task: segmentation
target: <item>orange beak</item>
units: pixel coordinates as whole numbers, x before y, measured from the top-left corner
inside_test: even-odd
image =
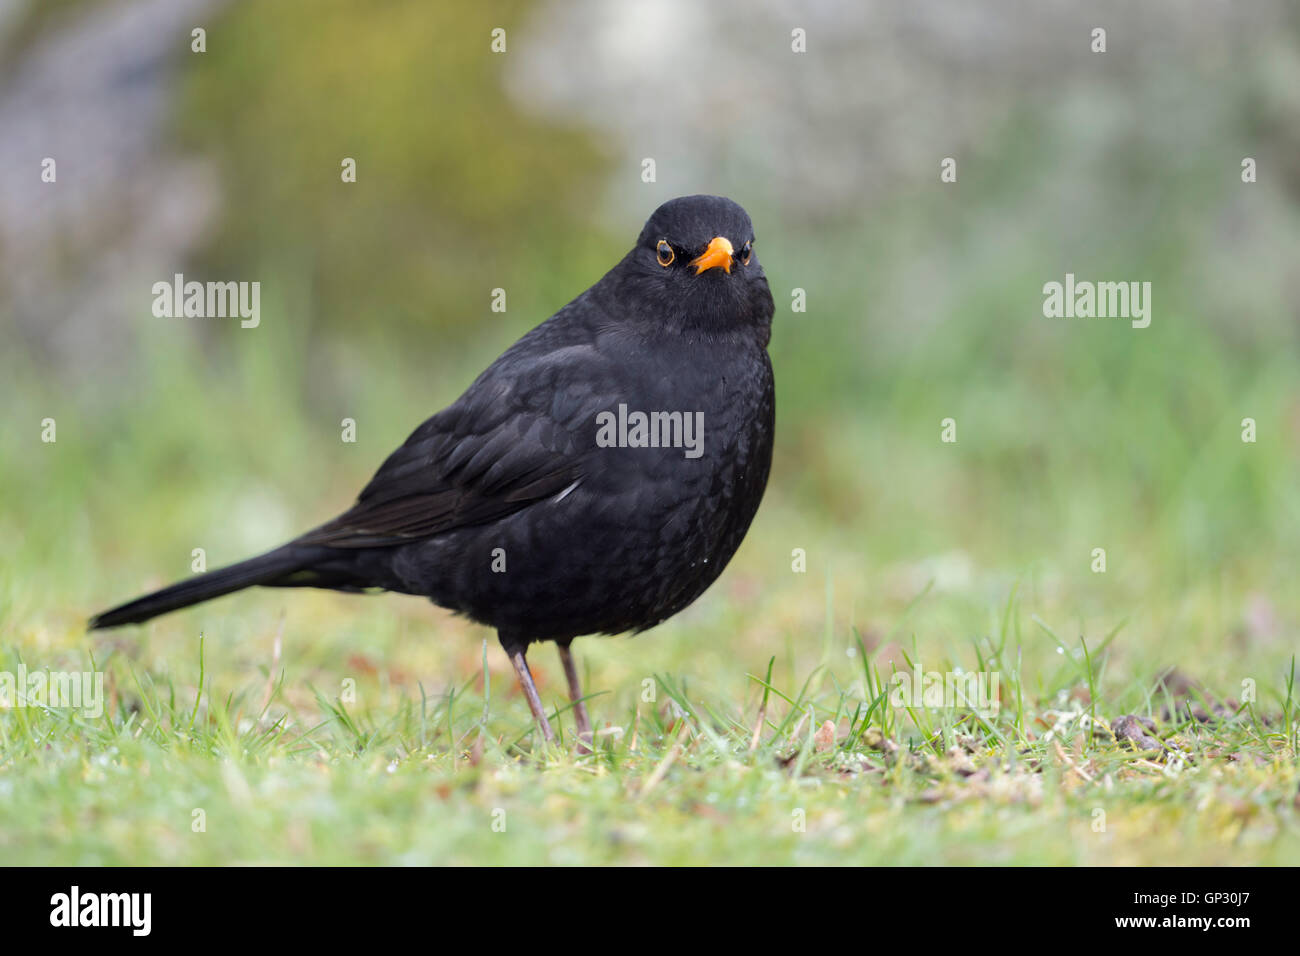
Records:
[[[729,274],[732,263],[733,247],[730,241],[723,237],[715,237],[709,243],[704,253],[692,261],[690,265],[695,267],[697,275],[716,267],[721,267]]]

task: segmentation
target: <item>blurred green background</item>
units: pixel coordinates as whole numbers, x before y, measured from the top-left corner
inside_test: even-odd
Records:
[[[195,635],[207,634],[208,670],[218,691],[256,683],[282,626],[291,704],[358,672],[383,695],[449,687],[475,672],[485,632],[414,599],[266,592],[225,599],[129,632],[83,635],[87,614],[188,573],[194,547],[215,567],[261,550],[342,510],[387,453],[519,335],[591,284],[625,252],[655,205],[686,192],[726,193],[750,211],[777,307],[771,351],[778,384],[777,454],[767,498],[745,546],[713,590],[679,618],[636,640],[584,641],[601,719],[619,719],[647,675],[670,671],[740,701],[773,653],[787,683],[825,661],[851,681],[854,629],[889,659],[892,643],[927,661],[969,659],[969,641],[991,632],[1013,593],[1023,610],[1025,673],[1047,693],[1066,667],[1031,615],[1066,639],[1115,637],[1106,681],[1136,702],[1160,668],[1174,664],[1227,695],[1249,676],[1278,688],[1300,628],[1300,304],[1300,17],[1292,4],[1150,4],[1012,4],[981,16],[956,2],[909,6],[698,4],[329,2],[4,3],[0,21],[0,363],[0,637],[33,664],[55,667],[113,654],[193,682]],[[152,317],[150,285],[180,271],[189,279],[260,280],[262,323]],[[1153,321],[1043,318],[1043,285],[1070,272],[1081,279],[1150,281]],[[563,681],[546,648],[536,654],[544,688],[555,694]],[[41,157],[58,158],[58,184],[40,182]],[[207,28],[206,53],[190,52],[192,26]],[[509,667],[492,641],[489,665],[505,682]],[[357,183],[340,182],[342,158],[356,158]],[[357,420],[357,443],[340,442],[341,419]],[[944,157],[957,159],[957,183],[939,181]],[[941,419],[956,419],[957,443],[940,442]],[[792,28],[807,29],[807,53],[791,52]],[[1107,52],[1090,50],[1095,25],[1107,27]],[[793,548],[807,549],[807,573],[791,572]],[[1258,162],[1258,182],[1242,183],[1242,158]],[[57,443],[41,442],[42,419],[57,420]],[[1093,548],[1106,548],[1107,573],[1092,573]],[[508,312],[489,309],[496,287],[507,290]],[[506,29],[506,53],[489,50],[495,27]],[[806,290],[807,312],[791,312],[792,290]],[[1258,442],[1240,440],[1246,417],[1257,421]],[[642,182],[645,157],[656,159],[657,181]]]

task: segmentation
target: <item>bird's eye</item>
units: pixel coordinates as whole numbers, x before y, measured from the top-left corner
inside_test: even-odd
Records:
[[[675,254],[670,244],[665,240],[660,240],[657,246],[657,258],[660,265],[667,268],[674,260]]]
[[[738,258],[742,265],[748,265],[751,259],[753,243],[753,240],[749,240],[741,248]]]

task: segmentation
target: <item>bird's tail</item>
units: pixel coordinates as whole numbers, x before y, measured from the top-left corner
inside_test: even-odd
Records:
[[[88,625],[93,630],[144,622],[157,616],[252,586],[262,585],[281,586],[297,582],[285,578],[301,570],[307,562],[299,549],[287,546],[233,565],[197,575],[94,616]]]

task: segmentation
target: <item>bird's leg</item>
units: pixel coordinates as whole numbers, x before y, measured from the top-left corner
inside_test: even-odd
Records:
[[[559,643],[558,648],[566,678],[570,697],[573,704],[578,732],[580,753],[590,753],[589,747],[592,741],[591,725],[584,701],[576,668],[568,643]]]
[[[509,653],[510,659],[526,697],[533,716],[546,741],[550,743],[555,737],[546,716],[538,693],[526,661],[523,649]]]

